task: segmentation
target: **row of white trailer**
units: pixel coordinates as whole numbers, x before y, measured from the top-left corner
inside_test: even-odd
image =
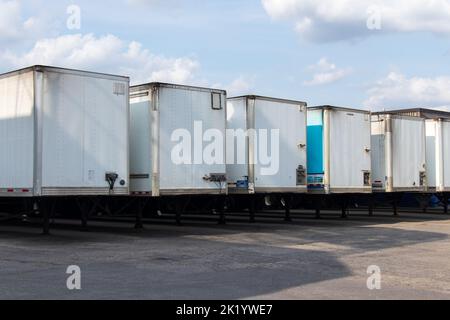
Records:
[[[432,192],[441,193],[450,191],[450,114],[428,110],[408,110],[380,113],[328,106],[308,108],[305,102],[254,96],[227,98],[226,91],[186,86],[158,83],[130,87],[128,77],[42,66],[35,66],[0,75],[0,197],[107,196],[143,196],[152,197],[186,195],[260,194],[282,193],[289,194],[317,193],[322,194],[342,193],[403,192]],[[244,140],[238,140],[243,132]],[[265,155],[269,162],[262,161]],[[209,155],[213,161],[204,158]]]

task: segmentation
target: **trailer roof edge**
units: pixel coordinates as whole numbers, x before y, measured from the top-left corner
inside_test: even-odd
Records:
[[[76,73],[97,76],[115,78],[128,81],[131,79],[127,76],[118,75],[91,71],[76,69],[66,68],[53,66],[41,65],[34,65],[30,66],[0,74],[0,79],[8,77],[15,75],[29,72],[34,71],[59,71],[71,73]]]
[[[329,105],[323,105],[321,106],[312,106],[307,109],[311,110],[328,109],[336,110],[353,112],[362,113],[371,114],[371,111],[369,110],[359,109],[347,107],[341,107]]]
[[[269,101],[279,102],[283,102],[291,104],[295,104],[297,105],[299,104],[303,106],[307,106],[307,102],[296,100],[280,98],[264,96],[260,95],[243,95],[239,96],[236,96],[228,98],[228,100],[245,99],[257,99]]]
[[[204,87],[179,84],[160,82],[149,82],[151,83],[147,83],[136,85],[134,85],[130,86],[130,92],[136,92],[149,89],[155,87],[177,88],[181,89],[206,91],[211,92],[220,92],[226,94],[227,94],[226,90],[222,89]]]

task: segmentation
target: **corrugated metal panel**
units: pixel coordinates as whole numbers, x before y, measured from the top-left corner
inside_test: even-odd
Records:
[[[427,169],[428,186],[434,190],[441,192],[450,190],[450,148],[449,144],[450,140],[450,121],[432,120],[426,120],[426,132],[427,138],[426,151],[427,155],[426,159]]]
[[[227,165],[227,174],[228,182],[232,184],[238,184],[242,189],[246,189],[248,185],[248,178],[249,174],[248,169],[248,142],[246,138],[242,138],[238,139],[233,137],[233,142],[231,135],[227,140],[227,155],[230,159]],[[242,137],[247,129],[247,97],[240,97],[238,98],[228,99],[227,106],[227,128],[236,132],[236,130],[240,130]],[[233,145],[234,150],[230,149]]]
[[[117,81],[113,80],[61,73],[45,72],[44,82],[43,113],[42,186],[46,188],[99,188],[106,187],[105,174],[109,172],[118,173],[117,185],[123,179],[128,186],[128,100],[128,89],[125,95],[113,93]],[[128,87],[128,82],[121,82]]]
[[[228,153],[231,154],[230,147],[234,144],[234,163],[227,166],[229,177],[229,183],[237,187],[230,192],[255,192],[259,193],[286,192],[302,193],[306,191],[306,158],[307,154],[306,123],[306,104],[302,102],[258,96],[245,96],[228,99],[228,129],[239,130],[243,133],[248,129],[254,129],[257,137],[253,143],[245,143],[245,151],[243,146],[237,146],[238,139],[234,139],[233,143],[229,145]],[[237,164],[237,153],[246,155],[245,164]],[[255,166],[249,166],[250,157],[254,157]],[[279,146],[275,145],[278,140]]]
[[[371,147],[372,149],[371,154],[372,176],[372,185],[374,189],[380,190],[385,190],[386,180],[386,170],[385,147],[385,138],[383,122],[378,121],[372,123],[372,128]]]
[[[220,163],[216,164],[208,164],[204,162],[203,155],[204,147],[211,143],[203,142],[203,135],[208,129],[218,130],[223,137],[225,137],[226,114],[226,96],[222,93],[222,109],[216,111],[212,107],[212,91],[189,90],[166,87],[161,87],[159,94],[160,136],[160,186],[161,190],[182,189],[213,189],[219,191],[226,188],[224,185],[220,186],[204,179],[212,173],[226,173],[225,157],[225,151],[223,148],[222,157],[218,155]],[[179,129],[187,130],[190,133],[192,140],[191,156],[193,164],[174,164],[172,157],[173,148],[180,142],[172,141],[172,134]],[[194,131],[195,121],[201,126],[199,132]]]
[[[371,192],[370,182],[371,174],[371,147],[370,114],[362,110],[325,106],[309,108],[308,117],[308,148],[309,152],[308,165],[308,180],[309,188],[313,191],[318,191],[335,193],[348,192]]]
[[[21,191],[35,196],[50,195],[110,194],[109,185],[106,181],[105,174],[111,172],[117,173],[119,177],[115,185],[118,194],[128,193],[128,109],[128,93],[129,79],[124,77],[50,67],[37,66],[1,76],[1,83],[14,83],[14,85],[0,86],[0,109],[0,130],[5,129],[2,150],[12,150],[7,157],[11,157],[9,161],[12,167],[3,162],[0,167],[15,175],[15,180],[8,179],[7,174],[0,174],[0,181],[13,185],[7,186],[5,190],[14,190],[16,194]],[[12,141],[8,135],[14,135]]]
[[[443,139],[442,137],[443,163],[442,167],[444,179],[444,185],[445,191],[449,191],[450,189],[450,122],[446,121],[445,120],[442,124],[443,127],[442,130]]]
[[[33,189],[33,164],[34,158],[33,154],[34,134],[34,114],[33,73],[30,69],[28,72],[14,74],[9,77],[2,77],[0,80],[0,188],[5,188],[5,194],[9,188],[23,189]]]
[[[323,132],[323,110],[308,110],[308,157],[307,161],[308,165],[308,174],[311,175],[324,175],[324,167]]]
[[[131,174],[130,179],[130,188],[131,192],[152,192],[152,157],[151,134],[151,95],[147,94],[146,96],[134,98],[131,99],[130,122],[132,124],[130,128],[130,170]]]
[[[226,183],[213,182],[205,179],[212,174],[226,174],[225,155],[225,145],[219,141],[219,145],[223,147],[217,154],[217,163],[208,163],[203,154],[212,141],[204,141],[204,134],[211,129],[222,136],[218,138],[225,138],[226,112],[226,95],[225,91],[177,85],[155,83],[132,87],[131,112],[132,129],[131,138],[132,150],[130,154],[132,175],[132,191],[138,193],[146,193],[150,191],[153,196],[164,195],[203,194],[218,194],[226,192]],[[176,147],[181,143],[186,143],[187,148],[186,155],[187,163],[177,163],[173,157]],[[186,133],[190,137],[178,137],[179,129]],[[196,122],[198,126],[198,132],[194,130]],[[219,93],[220,97],[212,96]]]
[[[426,154],[425,143],[425,121],[410,121],[406,119],[393,119],[393,154],[394,188],[418,188],[422,187],[420,180],[421,180],[420,173],[425,171]]]
[[[104,188],[89,188],[85,187],[79,188],[64,188],[58,187],[56,188],[42,188],[42,196],[92,196],[99,195],[106,196],[110,195],[119,196],[125,196],[129,194],[129,190],[126,186],[125,188],[119,187],[114,188],[114,190],[110,190],[108,187]]]
[[[305,106],[301,104],[295,105],[288,103],[259,99],[257,97],[255,108],[255,128],[258,132],[259,141],[263,143],[258,146],[259,155],[257,164],[255,167],[255,188],[285,188],[306,187],[306,176],[303,183],[297,184],[297,174],[299,167],[304,168],[306,174],[307,149],[306,124],[307,111]],[[271,135],[272,130],[279,130],[279,154],[275,154],[271,155],[271,164],[265,163],[262,156],[266,154],[270,155],[271,147],[275,153],[276,151]],[[263,150],[265,133],[260,130],[267,130],[267,137],[268,143],[267,150]]]
[[[436,121],[432,120],[426,122],[426,154],[427,174],[428,186],[431,188],[437,188],[437,169],[436,164],[437,156],[436,158],[437,147],[436,142],[437,144],[436,135]]]
[[[369,182],[368,186],[364,181],[365,174],[371,174],[371,124],[369,114],[349,111],[334,110],[331,112],[330,147],[330,158],[331,162],[330,169],[330,185],[331,189],[344,189],[363,190],[371,187]]]
[[[403,191],[425,191],[427,187],[426,170],[426,143],[425,120],[416,117],[398,116],[392,116],[390,121],[385,114],[378,114],[373,116],[372,129],[372,164],[374,171],[374,187],[376,191],[386,191],[390,192]],[[389,152],[389,138],[386,134],[388,127],[387,122],[391,122],[392,150]],[[392,166],[392,181],[390,181],[388,169],[388,165]]]
[[[382,113],[375,113],[378,114],[388,114],[404,116],[409,117],[416,117],[426,119],[450,119],[450,112],[443,111],[439,110],[422,108],[417,108],[413,109],[393,110],[388,112]]]

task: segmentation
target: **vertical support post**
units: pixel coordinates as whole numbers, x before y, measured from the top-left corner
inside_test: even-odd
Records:
[[[324,147],[324,189],[326,194],[329,194],[331,191],[331,146],[331,114],[332,110],[328,108],[323,110],[324,124],[324,143],[323,141]]]
[[[373,216],[374,214],[374,202],[373,195],[369,195],[369,206],[368,210],[369,212],[369,216]]]
[[[444,192],[442,198],[442,200],[444,208],[444,214],[447,215],[448,213],[448,196],[449,196],[448,194]]]
[[[87,199],[81,199],[81,202],[79,206],[79,207],[81,211],[81,227],[82,231],[87,232],[88,230],[88,221],[89,217],[88,208]],[[77,199],[78,203],[80,200],[78,199]]]
[[[88,231],[88,219],[87,215],[86,210],[83,210],[81,219],[82,224],[81,229],[82,227],[82,231]]]
[[[255,194],[256,180],[255,172],[257,155],[256,153],[257,151],[256,145],[257,141],[256,132],[256,120],[255,115],[256,101],[256,97],[247,97],[247,111],[247,126],[248,134],[247,138],[248,148],[248,189],[250,194]]]
[[[428,209],[429,201],[430,201],[429,197],[426,196],[428,195],[421,195],[421,204],[424,204],[423,211],[424,214],[428,213]],[[423,199],[424,198],[428,201],[423,201]]]
[[[142,223],[143,211],[144,209],[146,204],[146,200],[144,199],[138,198],[137,211],[136,216],[135,229],[140,230],[144,229],[143,222]]]
[[[250,223],[254,223],[255,221],[255,220],[256,202],[256,196],[254,195],[253,194],[250,198],[249,215],[250,213]]]
[[[177,205],[176,214],[176,224],[177,226],[181,226],[182,225],[181,221],[182,209],[180,204]]]
[[[348,217],[347,211],[348,205],[348,200],[346,195],[343,195],[344,198],[342,199],[341,204],[342,205],[341,210],[341,218],[343,219],[347,219]]]
[[[151,95],[150,107],[151,109],[151,121],[150,125],[151,131],[151,140],[152,172],[152,196],[156,197],[160,197],[160,172],[161,168],[160,157],[160,117],[159,105],[160,93],[160,88],[158,84],[154,86],[153,85],[150,93]]]
[[[315,207],[316,205],[315,214],[315,218],[317,219],[321,219],[321,201],[322,201],[321,197],[318,197],[314,200],[316,200]]]
[[[292,222],[291,212],[292,204],[292,197],[291,195],[287,195],[284,199],[285,199],[285,222]]]
[[[436,170],[436,186],[438,192],[444,192],[445,188],[445,177],[444,168],[445,164],[444,149],[444,124],[443,119],[439,119],[435,121],[436,125],[436,130],[435,134],[436,138],[435,145],[436,149],[435,154],[436,162],[435,160]]]
[[[219,220],[218,224],[220,225],[224,225],[226,224],[225,209],[225,201],[226,203],[225,197],[220,197],[219,202]]]
[[[88,231],[88,222],[89,218],[94,212],[97,207],[99,199],[92,199],[92,205],[91,207],[89,202],[91,199],[87,197],[84,198],[78,199],[78,198],[75,200],[80,210],[81,214],[81,231],[87,232]]]
[[[391,115],[386,115],[385,134],[385,159],[386,173],[387,179],[386,192],[394,192],[393,166],[393,120]]]
[[[187,206],[190,199],[189,198],[181,197],[180,198],[176,200],[176,223],[178,226],[182,226],[181,218],[182,214],[185,210]]]
[[[399,215],[398,212],[398,195],[396,194],[394,195],[393,204],[393,214],[394,216],[398,216]]]
[[[42,224],[43,230],[42,234],[45,235],[50,235],[50,211],[49,205],[46,199],[41,199],[39,202],[39,209],[42,215],[43,219]]]

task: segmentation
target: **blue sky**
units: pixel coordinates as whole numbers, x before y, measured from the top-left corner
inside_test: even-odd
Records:
[[[135,84],[150,81],[164,81],[225,88],[232,95],[251,93],[307,101],[309,105],[328,104],[377,110],[404,107],[428,107],[445,108],[450,106],[450,0],[325,0],[321,1],[305,0],[126,0],[106,1],[0,0],[0,72],[34,64],[45,64],[129,75]],[[68,29],[67,20],[74,17],[66,11],[73,4],[81,9],[81,29]]]

